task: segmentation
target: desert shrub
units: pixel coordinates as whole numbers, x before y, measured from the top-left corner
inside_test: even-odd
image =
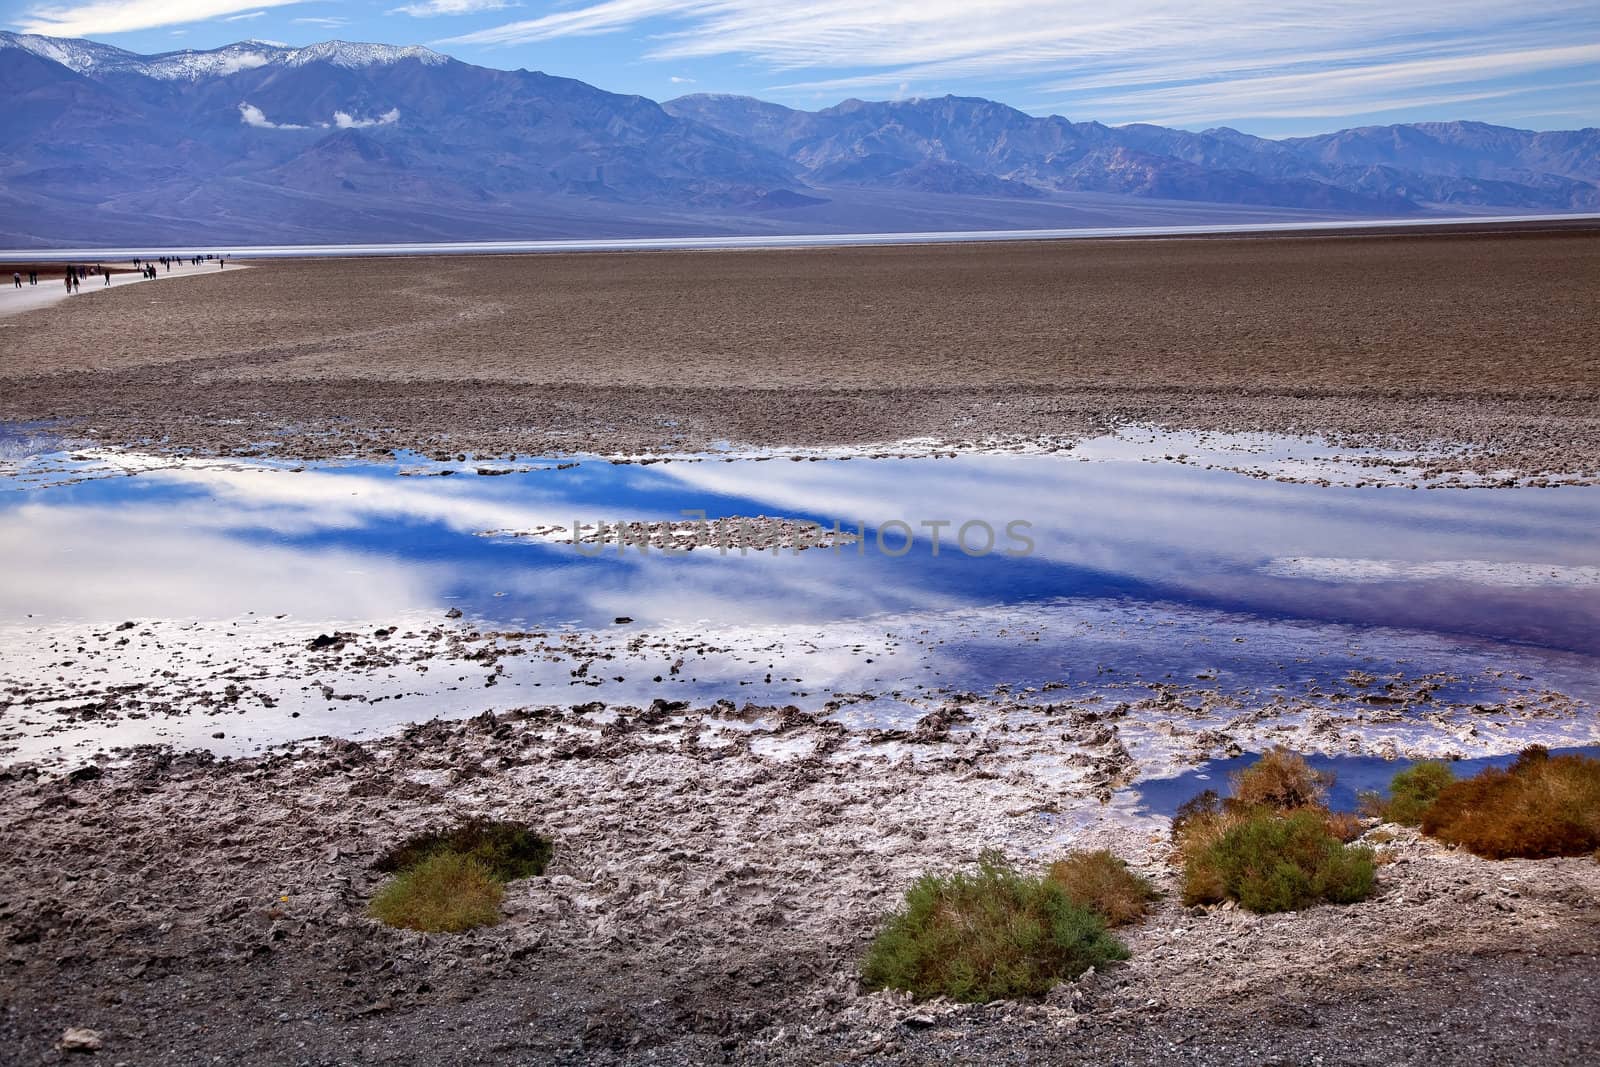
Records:
[[[1325,797],[1334,780],[1332,773],[1314,771],[1303,757],[1281,746],[1277,746],[1264,753],[1256,763],[1231,775],[1231,796],[1226,801],[1232,807],[1253,808],[1263,807],[1285,812],[1307,807],[1325,808]]]
[[[1333,812],[1323,811],[1324,824],[1330,834],[1340,841],[1346,843],[1354,841],[1364,833],[1364,825],[1360,816],[1353,812]]]
[[[1455,781],[1445,786],[1420,819],[1423,832],[1487,858],[1536,858],[1585,854],[1600,847],[1600,760],[1576,755],[1552,756],[1541,746],[1527,748],[1508,769],[1489,768],[1472,778]]]
[[[1222,812],[1222,799],[1215,791],[1208,789],[1178,806],[1172,821],[1172,834],[1175,839],[1183,837],[1186,832],[1199,825],[1212,822]]]
[[[975,872],[923,876],[907,892],[904,906],[889,917],[869,949],[861,971],[867,988],[895,988],[923,997],[942,995],[963,1003],[1042,995],[1059,982],[1076,977],[1091,967],[1127,958],[1127,949],[1107,932],[1104,920],[1087,908],[1073,902],[1061,886],[1049,878],[1024,876],[995,854],[985,854]]]
[[[1374,888],[1375,870],[1372,850],[1343,844],[1328,828],[1324,813],[1308,808],[1283,814],[1262,808],[1251,814],[1221,815],[1222,825],[1207,826],[1204,837],[1186,837],[1184,900],[1191,904],[1216,903],[1230,899],[1255,912],[1277,912],[1299,909],[1319,902],[1350,903],[1366,898]]]
[[[1213,790],[1207,790],[1179,807],[1173,822],[1173,833],[1179,860],[1185,872],[1183,895],[1184,903],[1192,905],[1226,899],[1226,887],[1214,878],[1215,869],[1204,864],[1202,858],[1226,832],[1248,817],[1248,813],[1227,808],[1222,799]]]
[[[410,838],[381,858],[376,866],[378,870],[388,872],[404,871],[435,855],[450,853],[474,859],[500,880],[507,881],[543,874],[552,853],[551,843],[522,822],[474,818],[463,822],[452,828],[430,831]]]
[[[1397,773],[1391,781],[1388,799],[1372,793],[1364,793],[1361,798],[1362,811],[1388,822],[1413,826],[1420,824],[1425,813],[1445,787],[1456,780],[1453,770],[1445,762],[1427,761],[1418,763]]]
[[[1320,902],[1347,903],[1366,898],[1374,888],[1375,866],[1372,849],[1347,845],[1361,834],[1361,822],[1354,814],[1330,812],[1324,800],[1335,778],[1329,773],[1314,771],[1304,758],[1280,746],[1265,753],[1260,760],[1231,777],[1231,795],[1224,798],[1208,790],[1180,807],[1172,825],[1178,860],[1184,869],[1183,898],[1188,905],[1211,904],[1231,900],[1259,913],[1292,910]]]
[[[501,917],[500,906],[504,891],[502,882],[481,862],[469,856],[451,852],[439,852],[423,859],[391,879],[370,905],[373,916],[390,926],[433,932],[457,932],[498,923]]]
[[[1098,914],[1111,926],[1122,926],[1143,918],[1156,894],[1151,882],[1130,870],[1125,862],[1106,850],[1073,852],[1050,866],[1047,877],[1061,887],[1073,902]]]

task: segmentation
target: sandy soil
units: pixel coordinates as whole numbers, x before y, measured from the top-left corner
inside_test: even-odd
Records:
[[[964,1008],[860,991],[855,963],[883,913],[920,869],[969,863],[983,847],[1000,847],[1025,864],[1043,863],[1064,846],[1058,820],[1093,803],[1084,778],[1039,779],[949,713],[895,755],[835,760],[839,728],[790,709],[623,708],[596,730],[589,709],[538,708],[459,723],[422,725],[368,746],[338,741],[283,755],[229,762],[149,751],[120,766],[51,778],[18,766],[0,774],[0,934],[5,970],[0,1039],[30,1063],[44,1060],[68,1026],[98,1030],[106,1062],[657,1062],[1119,1062],[1580,1063],[1600,1054],[1600,1022],[1591,1009],[1600,979],[1600,864],[1586,859],[1489,863],[1398,831],[1371,901],[1280,916],[1181,907],[1161,821],[1093,820],[1069,840],[1117,848],[1169,893],[1152,917],[1126,935],[1134,958],[1030,1003]],[[557,855],[547,875],[511,884],[501,927],[447,938],[390,931],[364,916],[382,852],[408,833],[470,812],[532,819],[554,836]],[[1085,711],[1066,730],[1080,744],[1115,755],[1117,721]],[[731,743],[711,744],[717,723],[763,722]]]
[[[1431,465],[1600,476],[1600,228],[1505,233],[1112,241],[847,249],[269,262],[252,271],[194,278],[153,304],[141,290],[31,312],[0,332],[0,420],[63,418],[113,444],[154,439],[172,447],[238,453],[269,439],[306,458],[406,447],[455,454],[697,449],[725,440],[761,447],[881,443],[922,436],[959,448],[1078,436],[1132,421],[1191,428],[1320,432],[1419,448],[1448,441],[1472,453]]]

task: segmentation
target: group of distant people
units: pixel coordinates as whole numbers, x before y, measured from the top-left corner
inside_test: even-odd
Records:
[[[226,258],[211,254],[198,254],[184,257],[162,256],[153,259],[146,257],[135,257],[131,265],[146,279],[156,279],[161,269],[170,272],[174,263],[198,266],[209,260],[216,259],[220,270],[226,267]],[[83,279],[93,275],[101,276],[103,286],[110,286],[112,273],[99,263],[92,266],[69,264],[65,267],[64,284],[68,294],[77,293],[81,288]],[[38,285],[38,271],[30,269],[27,273],[27,285],[34,286]],[[22,271],[13,271],[14,288],[21,289],[24,283]]]
[[[110,286],[110,272],[105,270],[104,266],[97,264],[92,267],[69,264],[66,268],[64,281],[66,289],[69,294],[77,292],[81,287],[83,278],[87,277],[92,274],[98,274],[102,277],[103,285]]]

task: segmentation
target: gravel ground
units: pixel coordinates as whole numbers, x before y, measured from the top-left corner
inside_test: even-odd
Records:
[[[0,332],[0,420],[61,419],[109,443],[249,454],[270,439],[282,453],[308,459],[413,447],[439,455],[694,450],[729,441],[759,448],[879,444],[924,436],[957,448],[1010,447],[1044,438],[1073,439],[1134,421],[1178,428],[1316,433],[1419,450],[1467,449],[1433,467],[1600,476],[1600,359],[1592,340],[1600,326],[1600,228],[1573,226],[1547,230],[1406,235],[1111,241],[802,250],[270,262],[155,289],[117,291],[16,316]]]
[[[484,1061],[654,1063],[975,1062],[1586,1063],[1600,1050],[1600,1023],[1592,1009],[1600,975],[1600,865],[1589,859],[1488,862],[1392,828],[1374,899],[1274,917],[1180,906],[1161,819],[1090,818],[1068,833],[1042,812],[1092,810],[1097,768],[1051,780],[1030,775],[986,746],[933,743],[929,755],[830,761],[834,729],[772,708],[784,752],[756,743],[703,747],[686,737],[718,709],[628,709],[600,732],[573,730],[574,714],[553,708],[415,728],[367,745],[336,741],[285,754],[232,761],[146,749],[119,766],[51,778],[17,766],[0,776],[0,945],[4,945],[0,1037],[22,1062],[48,1061],[67,1027],[98,1030],[106,1062],[460,1063]],[[1115,847],[1168,893],[1153,915],[1126,935],[1133,959],[1055,990],[1043,1003],[964,1007],[860,991],[855,965],[879,918],[918,871],[970,862],[982,848],[1001,847],[1025,864],[1042,863],[1068,845]],[[556,858],[545,876],[510,884],[503,925],[463,935],[431,936],[388,930],[364,916],[380,853],[411,831],[472,812],[532,819],[556,839]],[[1084,719],[1083,743],[1105,723]]]

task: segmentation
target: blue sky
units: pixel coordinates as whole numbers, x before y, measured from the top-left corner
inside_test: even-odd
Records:
[[[1030,112],[1117,123],[1145,121],[1190,128],[1225,125],[1268,136],[1316,132],[1360,124],[1463,118],[1545,130],[1600,125],[1600,0],[1210,0],[486,0],[88,0],[82,3],[0,0],[0,23],[14,30],[91,38],[143,53],[211,47],[249,38],[299,45],[329,39],[428,45],[462,60],[492,67],[538,69],[661,100],[692,91],[740,93],[811,109],[854,96],[871,99],[956,94],[992,97]]]

